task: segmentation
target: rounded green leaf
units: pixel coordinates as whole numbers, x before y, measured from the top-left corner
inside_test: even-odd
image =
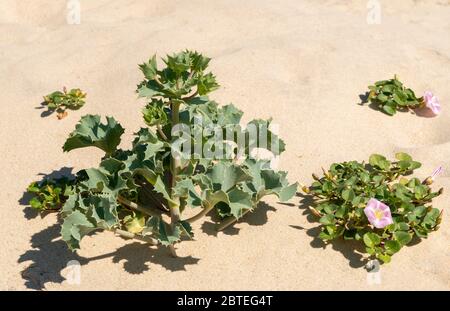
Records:
[[[378,253],[377,258],[381,260],[385,263],[389,263],[391,260],[391,256],[390,256],[386,254],[379,254]]]
[[[364,233],[363,240],[364,242],[367,247],[373,248],[381,243],[381,239],[380,238],[377,234],[369,232],[365,234]]]
[[[402,245],[406,245],[411,241],[412,237],[408,232],[404,231],[398,231],[394,233],[394,237],[396,241],[397,241]]]
[[[402,245],[397,241],[393,240],[389,240],[385,242],[385,246],[386,252],[390,255],[391,255],[397,252],[401,249]]]
[[[346,201],[351,201],[355,198],[355,194],[353,190],[351,189],[347,189],[342,192],[342,198]]]
[[[329,214],[327,215],[326,215],[322,217],[321,217],[319,221],[324,225],[331,225],[335,223],[335,219],[334,215]]]
[[[395,108],[388,105],[384,105],[383,107],[383,111],[387,113],[387,114],[392,116],[395,115],[396,111],[396,109]]]
[[[395,158],[400,161],[412,161],[412,157],[408,154],[406,153],[400,152],[395,154]]]

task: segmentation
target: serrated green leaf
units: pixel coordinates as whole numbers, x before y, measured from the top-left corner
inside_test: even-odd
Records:
[[[228,194],[229,202],[228,204],[230,208],[231,215],[235,217],[235,218],[239,218],[242,217],[244,211],[247,210],[251,209],[253,207],[252,198],[250,194],[241,190],[237,189],[232,189]]]
[[[157,70],[156,55],[152,55],[154,56],[147,62],[140,65],[139,66],[145,77],[150,80],[153,80],[157,74]]]
[[[80,121],[76,126],[75,131],[71,133],[64,145],[63,150],[67,152],[75,149],[93,146],[102,149],[106,154],[111,154],[115,151],[121,140],[121,136],[124,132],[124,130],[120,124],[112,117],[107,117],[107,123],[105,124],[101,123],[99,115],[87,115],[82,117]]]
[[[90,222],[86,216],[79,211],[74,211],[65,218],[62,226],[61,233],[63,240],[68,244],[69,248],[73,250],[79,248],[79,244],[83,236],[84,236],[90,232],[95,229],[94,225]]]

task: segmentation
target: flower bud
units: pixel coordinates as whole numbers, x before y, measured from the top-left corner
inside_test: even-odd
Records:
[[[301,186],[303,187],[301,188],[303,192],[307,193],[308,195],[310,192],[310,191],[309,187],[305,186]]]
[[[316,208],[310,207],[309,206],[310,211],[316,216],[318,217],[322,217],[322,214],[315,209]]]
[[[429,177],[425,179],[423,183],[424,184],[428,185],[432,185],[434,180],[432,179],[434,178]]]
[[[436,226],[440,225],[442,221],[443,210],[442,209],[438,217],[437,218],[436,222]]]

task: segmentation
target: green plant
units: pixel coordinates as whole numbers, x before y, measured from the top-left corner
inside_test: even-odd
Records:
[[[140,66],[145,78],[138,86],[137,93],[149,101],[143,111],[144,120],[148,127],[142,128],[136,133],[130,150],[117,149],[125,129],[110,116],[106,123],[102,123],[99,116],[87,115],[82,118],[63,146],[64,151],[93,146],[103,150],[105,154],[98,167],[83,170],[78,173],[78,179],[61,210],[63,221],[61,235],[72,250],[78,248],[81,238],[93,230],[102,229],[114,231],[123,236],[169,246],[174,256],[176,251],[173,245],[184,237],[193,237],[191,223],[214,211],[220,220],[219,229],[223,229],[255,208],[263,196],[273,194],[283,201],[289,200],[296,192],[297,184],[288,184],[285,172],[274,170],[269,160],[253,159],[249,154],[265,140],[272,146],[279,146],[272,151],[276,157],[284,150],[284,142],[269,129],[270,121],[256,120],[249,122],[247,126],[239,126],[242,112],[232,105],[220,106],[205,95],[218,88],[215,76],[206,71],[210,59],[196,52],[185,51],[163,59],[166,67],[158,70],[155,56]],[[245,143],[242,149],[237,148],[240,136]],[[193,150],[189,146],[201,146]],[[231,131],[231,135],[221,136]],[[191,216],[185,217],[188,212]]]
[[[66,109],[76,110],[82,107],[85,103],[86,93],[84,93],[79,89],[72,89],[68,92],[65,86],[62,91],[56,91],[48,95],[44,96],[44,101],[43,105],[46,105],[49,111],[56,111],[58,119],[61,119],[68,115]]]
[[[30,206],[35,209],[41,211],[56,211],[60,210],[62,206],[65,202],[69,195],[73,194],[73,185],[75,184],[75,180],[64,177],[54,179],[45,179],[40,182],[33,182],[27,187],[27,192],[33,195],[29,201]]]
[[[418,98],[412,89],[404,87],[403,83],[398,80],[397,76],[393,76],[395,78],[388,80],[377,81],[374,85],[368,87],[370,91],[368,96],[368,100],[379,107],[381,110],[390,115],[394,115],[399,110],[416,109],[425,105],[423,97]]]
[[[342,237],[346,240],[355,240],[363,242],[369,256],[373,256],[385,262],[389,262],[392,255],[411,242],[413,237],[426,238],[430,232],[437,230],[442,218],[442,212],[431,206],[432,199],[440,195],[443,190],[433,192],[430,187],[435,176],[428,178],[422,182],[418,179],[404,177],[422,165],[418,162],[414,161],[407,153],[397,153],[395,161],[391,162],[383,156],[375,154],[370,156],[369,163],[353,161],[332,164],[329,170],[323,170],[323,177],[319,177],[313,174],[315,181],[310,187],[303,187],[304,191],[314,198],[314,206],[309,209],[316,216],[321,224],[321,231],[318,237],[327,242]]]

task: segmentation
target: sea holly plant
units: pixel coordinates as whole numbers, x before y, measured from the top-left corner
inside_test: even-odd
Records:
[[[44,99],[43,105],[46,106],[49,111],[56,111],[58,119],[61,119],[67,116],[67,109],[73,110],[77,110],[81,108],[85,103],[86,93],[77,88],[78,89],[71,89],[69,92],[65,86],[62,91],[56,91],[43,97]]]
[[[434,115],[438,115],[441,111],[441,107],[438,98],[429,91],[426,91],[422,97],[417,97],[413,90],[405,87],[403,83],[399,80],[397,76],[394,76],[394,78],[389,80],[376,81],[374,85],[369,86],[368,100],[380,108],[381,110],[389,115],[394,115],[398,111],[404,111],[427,107]]]
[[[98,167],[81,170],[66,196],[60,212],[63,222],[61,234],[71,249],[79,249],[81,238],[96,229],[111,230],[123,236],[166,246],[176,255],[174,244],[193,237],[191,224],[209,214],[217,214],[218,230],[222,230],[257,207],[260,200],[267,195],[276,195],[282,201],[287,201],[296,194],[297,184],[290,184],[286,177],[287,173],[274,168],[273,162],[285,148],[284,143],[272,130],[271,120],[253,120],[245,125],[241,124],[242,112],[231,104],[222,106],[206,96],[218,87],[215,76],[207,70],[210,59],[196,52],[185,51],[165,58],[163,68],[158,67],[155,56],[140,66],[145,78],[138,86],[137,92],[147,103],[142,112],[145,126],[136,133],[130,149],[126,150],[118,148],[125,129],[113,118],[108,116],[105,123],[100,116],[87,115],[82,118],[63,146],[63,150],[67,152],[84,147],[97,147],[105,153]],[[264,150],[272,152],[273,158],[254,158],[255,150]]]
[[[421,182],[418,178],[408,176],[422,165],[418,162],[413,160],[407,153],[396,153],[396,160],[392,161],[381,155],[375,154],[370,156],[369,163],[353,161],[332,164],[328,170],[323,170],[323,176],[319,177],[313,173],[314,183],[309,187],[303,187],[303,191],[314,198],[314,204],[309,209],[321,224],[321,231],[318,237],[326,242],[338,239],[362,241],[368,257],[373,257],[381,260],[386,263],[390,261],[392,255],[396,253],[404,246],[409,244],[413,238],[425,238],[433,231],[437,230],[442,218],[442,211],[431,206],[432,200],[443,192],[442,188],[437,191],[433,191],[430,186],[442,169],[438,169],[429,177]]]

